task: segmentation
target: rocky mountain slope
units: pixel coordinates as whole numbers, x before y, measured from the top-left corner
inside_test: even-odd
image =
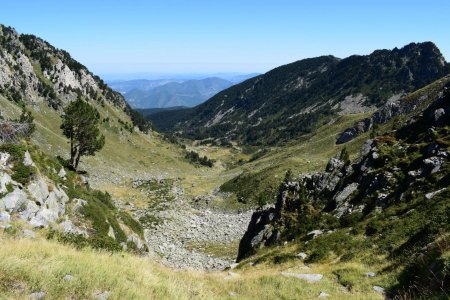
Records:
[[[416,44],[412,43],[400,49],[386,50],[378,50],[367,56],[354,55],[344,59],[328,56],[306,59],[281,67],[232,87],[220,93],[206,102],[190,110],[163,112],[149,116],[157,128],[166,131],[175,131],[186,137],[194,139],[203,139],[208,138],[237,141],[243,144],[274,144],[296,138],[303,134],[310,132],[322,124],[329,122],[332,117],[339,114],[348,114],[369,111],[398,98],[402,95],[418,89],[449,73],[450,67],[436,46],[430,42]]]
[[[88,246],[95,248],[114,251],[123,250],[128,250],[138,253],[144,253],[148,250],[143,241],[144,237],[142,226],[125,211],[120,211],[113,205],[109,194],[91,189],[86,178],[66,169],[61,161],[47,156],[36,148],[30,145],[0,144],[0,226],[7,232],[16,233],[36,237],[35,230],[49,228],[48,237],[56,239],[61,242],[72,244],[80,248]]]
[[[397,280],[392,280],[385,290],[402,297],[423,297],[436,298],[448,296],[450,283],[449,265],[450,159],[450,83],[449,82],[417,117],[401,121],[394,130],[368,140],[364,145],[358,158],[351,163],[346,150],[330,160],[324,172],[305,174],[295,179],[289,172],[280,187],[276,204],[255,212],[240,245],[238,260],[243,259],[265,247],[291,241],[298,245],[299,255],[308,262],[340,262],[362,259],[372,265],[386,264],[381,272],[385,274],[394,274]]]
[[[184,268],[214,269],[223,268],[232,261],[239,240],[245,229],[250,214],[223,213],[214,211],[203,217],[197,216],[203,212],[191,207],[190,201],[196,194],[185,195],[176,191],[182,191],[184,186],[192,189],[197,178],[214,177],[224,169],[220,163],[216,168],[202,167],[186,159],[187,150],[148,128],[146,122],[141,123],[122,96],[111,89],[63,51],[34,36],[20,35],[10,28],[2,27],[2,52],[0,76],[2,83],[0,93],[0,150],[5,167],[0,173],[2,186],[0,197],[1,226],[14,233],[25,229],[36,235],[42,234],[58,241],[79,245],[116,251],[128,249],[142,254],[147,248],[154,260],[161,260],[173,267]],[[62,108],[77,97],[81,97],[95,107],[100,116],[99,129],[106,139],[105,147],[94,156],[82,158],[80,175],[65,169],[65,159],[69,154],[67,140],[60,129]],[[3,140],[3,133],[10,133],[10,125],[22,125],[9,120],[17,120],[23,107],[30,111],[34,119],[35,132],[26,143],[21,136],[13,139]],[[233,246],[227,248],[225,257],[212,256],[201,249],[207,239],[216,247],[230,242]],[[151,182],[150,187],[142,188],[133,186],[137,179]],[[217,233],[220,237],[202,227],[205,223],[218,229]],[[241,225],[234,228],[228,228],[229,218],[233,218]],[[171,222],[178,209],[183,211],[183,217]],[[187,244],[180,243],[182,233],[189,233],[192,237],[185,237]],[[190,226],[193,219],[198,226],[186,232],[185,226]],[[36,165],[24,165],[24,155]],[[166,190],[166,182],[171,182],[171,190]],[[152,221],[161,227],[156,232]]]
[[[133,111],[122,96],[108,87],[99,77],[94,75],[83,65],[71,58],[70,54],[63,50],[57,49],[45,41],[33,35],[19,34],[12,28],[0,25],[0,94],[17,103],[25,103],[35,107],[40,103],[44,103],[56,110],[60,110],[64,105],[80,96],[101,104],[107,101],[125,112],[132,118],[133,124],[146,132],[149,127],[140,115]]]
[[[132,107],[141,109],[150,108],[163,108],[179,106],[188,107],[192,107],[197,105],[212,97],[219,92],[231,86],[232,82],[219,78],[206,78],[199,80],[189,80],[181,82],[170,82],[157,86],[153,88],[144,90],[140,88],[136,88],[128,91],[123,94],[127,101]]]

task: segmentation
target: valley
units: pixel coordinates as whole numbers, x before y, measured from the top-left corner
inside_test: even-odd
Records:
[[[146,116],[153,124],[136,112],[120,93],[116,92],[67,53],[34,36],[18,34],[14,29],[0,25],[0,133],[9,134],[14,125],[23,124],[36,128],[32,135],[17,136],[18,143],[0,142],[0,298],[11,299],[229,299],[316,299],[367,299],[414,298],[443,299],[448,296],[449,228],[450,67],[434,43],[413,43],[399,49],[376,51],[369,55],[339,59],[330,55],[307,59],[283,66],[230,87],[195,108],[159,111]],[[61,126],[68,105],[78,99],[95,109],[99,132],[105,139],[104,146],[92,155],[83,155],[78,170],[69,164],[70,142],[62,133]],[[24,111],[30,111],[33,121],[23,120]]]

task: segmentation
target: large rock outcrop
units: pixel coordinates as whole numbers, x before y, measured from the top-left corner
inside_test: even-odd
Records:
[[[418,106],[422,105],[426,106],[435,95],[432,91],[417,91],[414,96],[410,95],[396,100],[390,101],[378,110],[370,117],[357,122],[351,127],[344,130],[337,139],[336,144],[343,144],[355,138],[361,134],[369,131],[377,125],[383,124],[395,117],[408,115],[416,110]],[[436,83],[438,85],[443,85],[450,80],[448,76]],[[438,118],[444,114],[444,110],[442,109],[436,111],[436,118]]]
[[[282,183],[275,205],[263,208],[254,213],[247,231],[241,240],[237,260],[241,260],[253,254],[260,248],[278,243],[293,237],[286,233],[293,223],[300,222],[305,215],[305,208],[309,205],[322,214],[329,214],[338,219],[356,212],[364,215],[382,210],[407,197],[417,197],[417,193],[423,193],[423,198],[430,199],[445,190],[449,184],[447,171],[450,160],[450,154],[448,150],[448,125],[450,125],[450,83],[442,91],[439,98],[434,101],[414,119],[408,120],[407,124],[389,135],[381,136],[369,140],[362,146],[359,157],[351,163],[342,160],[345,155],[331,158],[324,172],[305,174],[294,180],[290,179]],[[432,179],[430,184],[423,184],[432,176],[440,180]],[[428,144],[424,144],[424,140],[428,140]]]

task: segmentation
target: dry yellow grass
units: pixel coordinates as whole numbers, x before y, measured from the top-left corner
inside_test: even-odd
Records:
[[[211,272],[177,271],[166,268],[146,258],[123,253],[112,254],[88,249],[78,250],[55,242],[42,239],[14,239],[8,236],[0,235],[0,299],[26,299],[31,292],[43,291],[47,293],[46,299],[91,299],[95,293],[107,291],[112,299],[226,299],[230,298],[245,299],[316,299],[321,291],[331,294],[331,299],[381,299],[381,296],[373,292],[364,284],[349,292],[337,283],[332,273],[333,269],[346,266],[332,266],[324,265],[305,270],[300,262],[273,266],[267,265],[258,265],[254,267],[246,267],[241,270],[234,270],[231,275],[226,272]],[[311,273],[321,272],[325,275],[321,282],[312,284],[293,278],[285,278],[279,274],[284,270]],[[63,277],[68,274],[73,275],[73,280],[64,282]],[[365,271],[362,266],[352,265],[351,267],[361,269],[361,273]]]

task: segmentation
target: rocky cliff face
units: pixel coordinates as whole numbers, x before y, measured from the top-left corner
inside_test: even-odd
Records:
[[[448,128],[450,124],[450,84],[447,84],[440,92],[438,97],[427,108],[396,131],[367,141],[362,148],[359,158],[350,163],[343,152],[340,157],[331,158],[324,172],[303,175],[295,181],[289,178],[281,185],[277,200],[274,206],[264,208],[254,213],[247,231],[241,241],[239,249],[238,261],[253,254],[260,248],[297,238],[308,239],[339,229],[341,224],[353,216],[361,221],[381,213],[391,206],[402,205],[406,208],[417,201],[429,201],[439,194],[444,204],[448,206],[450,177],[450,132]],[[333,226],[328,224],[330,220],[336,221]]]
[[[97,191],[91,190],[86,177],[65,169],[59,161],[46,156],[34,147],[29,144],[30,152],[25,145],[11,144],[0,144],[0,228],[12,234],[22,234],[32,237],[36,235],[38,231],[46,230],[49,238],[54,237],[62,242],[72,243],[78,247],[88,246],[112,250],[125,249],[139,253],[145,253],[146,247],[143,242],[143,231],[139,224],[124,212],[120,212],[112,203],[108,194]],[[36,164],[33,157],[37,159]]]
[[[418,91],[400,98],[401,99],[393,99],[387,103],[374,113],[370,118],[366,118],[355,123],[354,126],[344,130],[337,139],[336,144],[343,144],[353,139],[362,133],[367,132],[375,127],[375,126],[383,124],[396,117],[405,116],[414,112],[421,111],[417,108],[421,106],[426,107],[436,96],[436,89],[442,90],[442,88],[446,83],[450,81],[450,77],[446,76],[426,89]]]
[[[109,101],[120,107],[125,109],[126,103],[121,95],[112,91],[100,78],[94,75],[85,67],[73,59],[67,52],[57,49],[45,41],[32,35],[19,34],[12,28],[0,25],[0,91],[14,100],[30,103],[46,101],[52,106],[56,108],[74,99],[79,95],[99,101]]]

